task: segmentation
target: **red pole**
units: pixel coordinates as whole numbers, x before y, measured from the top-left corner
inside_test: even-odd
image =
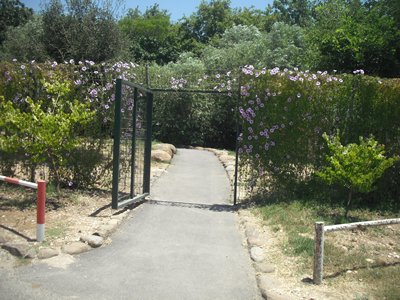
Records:
[[[37,185],[38,185],[37,190],[37,230],[36,234],[37,238],[35,239],[40,242],[44,240],[45,234],[45,211],[46,189],[46,181],[40,180],[38,180]]]

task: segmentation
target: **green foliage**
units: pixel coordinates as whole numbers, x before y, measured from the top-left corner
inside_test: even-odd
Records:
[[[34,102],[29,96],[26,100],[27,106],[26,111],[22,111],[18,108],[15,108],[12,102],[6,102],[3,98],[0,104],[1,113],[3,117],[0,122],[0,130],[5,133],[0,135],[0,150],[9,153],[23,153],[33,164],[50,163],[50,170],[54,173],[58,187],[61,182],[61,168],[66,166],[66,157],[79,143],[79,139],[75,132],[78,126],[86,126],[93,118],[94,112],[89,111],[88,105],[80,103],[77,101],[69,102],[65,101],[70,90],[69,83],[56,81],[53,83],[45,83],[45,87],[50,94],[54,94],[47,106],[42,102]]]
[[[271,193],[278,194],[282,197],[291,197],[304,194],[306,187],[311,188],[309,184],[313,179],[314,171],[322,169],[327,151],[326,143],[321,136],[323,132],[333,134],[339,129],[345,144],[358,142],[359,136],[374,135],[379,143],[385,144],[388,156],[397,156],[400,150],[399,135],[400,122],[398,117],[400,101],[400,85],[398,80],[384,80],[367,76],[331,75],[326,72],[315,73],[298,71],[256,70],[251,67],[246,67],[242,79],[242,98],[240,110],[243,126],[242,135],[239,139],[241,156],[240,163],[241,176],[240,180],[246,187],[248,193]],[[377,189],[368,193],[365,197],[364,204],[371,206],[398,206],[399,193],[398,184],[400,179],[399,164],[394,164],[376,183]],[[337,190],[332,186],[331,195]]]
[[[0,54],[1,59],[10,61],[15,58],[21,61],[28,61],[34,59],[37,61],[45,61],[48,57],[45,47],[42,40],[43,38],[43,25],[41,17],[35,15],[26,23],[17,27],[13,27],[8,29],[5,40],[2,46],[2,50]]]
[[[276,16],[278,21],[284,22],[288,24],[303,26],[308,26],[312,22],[313,8],[313,3],[308,0],[274,0],[272,7],[272,13]]]
[[[187,18],[183,18],[182,25],[182,29],[185,34],[185,38],[192,38],[196,41],[202,43],[207,43],[215,36],[221,35],[224,31],[233,25],[232,16],[232,11],[230,7],[230,0],[211,0],[209,3],[203,0],[199,6],[197,11]]]
[[[238,25],[226,30],[219,40],[216,41],[214,46],[209,45],[203,49],[202,58],[207,68],[234,69],[246,65],[252,65],[257,68],[290,67],[301,67],[305,69],[312,65],[313,55],[309,45],[306,40],[302,29],[298,26],[278,22],[274,24],[269,33],[262,33],[254,26]]]
[[[156,93],[154,100],[153,129],[154,137],[160,141],[172,143],[178,145],[191,145],[210,146],[224,148],[228,147],[233,149],[235,140],[235,116],[234,111],[236,103],[234,98],[220,94],[213,95],[209,94],[175,92],[171,91],[166,93]],[[204,64],[198,59],[193,57],[190,53],[186,53],[180,56],[178,63],[170,64],[162,67],[154,65],[150,67],[150,72],[151,76],[150,81],[152,86],[162,87],[170,89],[172,84],[174,90],[182,88],[204,90],[212,90],[219,84],[216,82],[227,84],[227,81],[232,78],[225,74],[211,71],[207,75]]]
[[[398,73],[400,62],[397,54],[400,48],[400,44],[398,42],[400,34],[400,29],[398,25],[387,8],[379,2],[370,2],[370,6],[360,1],[332,0],[331,1],[323,2],[315,7],[316,15],[316,24],[310,31],[310,38],[317,47],[321,55],[319,62],[319,68],[331,70],[335,69],[341,72],[349,72],[361,68],[365,70],[369,74],[376,74],[382,76],[393,77],[399,74]]]
[[[5,39],[5,35],[9,27],[15,27],[20,26],[26,23],[33,14],[32,9],[26,8],[25,5],[18,0],[1,0],[0,3],[0,46]]]
[[[176,25],[171,24],[169,16],[166,11],[160,10],[158,4],[155,4],[146,10],[142,15],[138,9],[129,11],[127,15],[118,22],[119,27],[124,34],[129,38],[130,57],[138,62],[145,61],[152,61],[161,64],[165,64],[171,61],[175,61],[180,50],[178,36],[178,29]]]
[[[114,9],[109,2],[100,2],[88,0],[67,1],[65,6],[60,0],[50,0],[43,13],[43,40],[49,55],[57,61],[63,61],[69,59],[81,60],[88,59],[96,61],[105,61],[119,56],[123,54],[125,46],[123,37],[116,23],[113,13]]]
[[[367,138],[360,137],[359,144],[351,143],[347,145],[343,146],[340,141],[340,137],[339,132],[330,138],[325,132],[322,136],[326,142],[331,155],[326,157],[327,165],[320,171],[315,174],[328,184],[338,183],[350,190],[363,193],[368,193],[374,189],[374,184],[383,174],[386,170],[392,166],[398,159],[397,157],[387,158],[385,156],[384,146],[379,144],[373,137]]]

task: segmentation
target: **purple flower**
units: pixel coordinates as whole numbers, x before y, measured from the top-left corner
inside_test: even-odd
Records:
[[[90,92],[90,96],[94,98],[97,97],[98,93],[96,89],[92,89]]]

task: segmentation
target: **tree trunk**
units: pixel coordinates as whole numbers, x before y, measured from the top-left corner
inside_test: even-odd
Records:
[[[351,203],[352,197],[352,190],[350,189],[349,191],[347,204],[346,207],[345,212],[345,216],[343,217],[347,218]]]

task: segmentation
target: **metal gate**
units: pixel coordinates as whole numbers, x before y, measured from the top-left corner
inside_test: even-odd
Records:
[[[140,201],[146,197],[150,192],[152,127],[153,93],[164,92],[187,93],[214,94],[231,94],[231,91],[220,91],[213,89],[208,90],[188,89],[158,88],[151,88],[150,85],[148,68],[146,68],[146,87],[119,79],[116,81],[115,104],[114,133],[113,158],[112,201],[112,208],[116,209],[132,203]],[[233,203],[235,206],[243,196],[243,182],[240,167],[240,156],[238,151],[240,144],[239,139],[241,132],[241,121],[239,115],[239,109],[241,97],[241,91],[240,74],[237,81],[237,94],[233,91],[232,95],[237,95],[235,117],[236,121],[236,149],[235,171],[232,183]]]
[[[112,209],[120,208],[129,204],[143,200],[150,192],[151,143],[152,127],[153,94],[151,90],[136,84],[119,79],[118,78],[116,83],[115,102],[114,134],[113,157],[112,201]]]

